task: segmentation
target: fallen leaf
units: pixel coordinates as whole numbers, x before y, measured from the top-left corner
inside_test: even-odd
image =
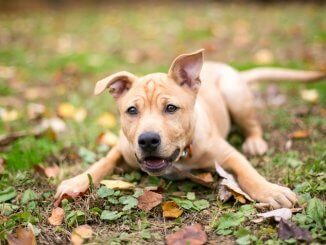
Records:
[[[0,111],[0,118],[5,122],[9,122],[14,121],[18,119],[19,115],[18,111],[14,109],[10,110],[3,109],[1,110]]]
[[[69,119],[73,118],[75,114],[75,108],[72,104],[66,102],[59,104],[59,106],[57,108],[57,115],[62,118]]]
[[[202,173],[195,175],[197,177],[204,181],[204,182],[211,183],[214,181],[212,174],[209,172],[205,173]]]
[[[246,200],[251,201],[253,201],[248,194],[243,191],[238,184],[233,176],[225,171],[222,167],[215,162],[215,166],[216,170],[219,175],[219,176],[223,177],[223,178],[220,184],[222,186],[226,186],[224,187],[228,188],[223,191],[226,192],[227,190],[228,189],[234,197],[237,200],[242,203],[246,203]],[[228,195],[225,193],[223,193],[222,197],[225,197],[225,199]]]
[[[111,128],[115,126],[116,126],[116,119],[114,115],[110,113],[107,112],[98,117],[97,122],[97,124],[103,127],[107,128]]]
[[[202,225],[197,223],[189,226],[187,226],[174,233],[170,234],[166,237],[166,241],[167,245],[184,245],[188,244],[193,245],[198,245],[205,244],[207,240],[207,235],[203,229]]]
[[[307,90],[302,90],[301,93],[301,98],[306,101],[312,103],[317,103],[319,99],[319,95],[317,90],[315,89],[305,89]]]
[[[180,170],[180,169],[174,166],[172,166],[173,170],[177,173],[178,173],[180,177],[187,178],[194,182],[195,183],[214,189],[215,187],[213,183],[211,182],[207,182],[203,180],[195,175],[187,171]]]
[[[87,116],[87,110],[84,108],[77,108],[75,111],[75,112],[73,116],[74,120],[78,122],[83,122]]]
[[[279,238],[284,239],[282,240],[287,240],[291,238],[292,238],[309,243],[312,241],[312,237],[308,230],[304,229],[299,227],[293,223],[287,220],[281,219],[278,229],[278,234]]]
[[[278,222],[282,219],[287,220],[291,218],[292,217],[292,213],[291,209],[287,208],[279,208],[281,209],[276,209],[268,212],[256,214],[260,217],[264,219],[263,220],[268,218],[273,217],[275,221],[279,221]]]
[[[34,233],[33,234],[32,230],[21,228],[17,228],[14,234],[10,234],[7,236],[7,240],[9,245],[36,245],[36,241]]]
[[[143,194],[142,195],[138,197],[138,203],[137,207],[142,210],[147,212],[161,203],[162,203],[163,196],[162,195],[151,191],[145,190]]]
[[[37,135],[46,135],[50,137],[51,139],[55,140],[61,136],[67,129],[65,122],[62,119],[55,117],[54,118],[44,119],[41,121],[40,125],[39,125],[34,129],[34,133]]]
[[[41,104],[35,103],[29,103],[27,107],[27,112],[28,118],[32,120],[35,119],[41,118],[44,114],[46,110],[45,106]]]
[[[71,238],[71,243],[74,245],[79,245],[83,244],[84,240],[91,238],[93,234],[93,232],[92,228],[88,225],[82,225],[77,227],[72,231]]]
[[[44,99],[49,98],[53,93],[53,91],[51,87],[47,86],[41,86],[33,87],[27,86],[29,87],[24,88],[23,93],[24,93],[24,97],[28,100]]]
[[[259,49],[254,55],[254,60],[257,64],[264,65],[270,64],[273,63],[274,59],[274,56],[271,50],[267,49]]]
[[[227,187],[222,185],[222,187],[221,185],[218,191],[218,196],[219,198],[223,203],[229,200],[232,196],[232,194]]]
[[[40,173],[45,175],[46,177],[51,178],[49,177],[54,177],[58,176],[60,172],[60,168],[56,165],[50,166],[45,167],[41,165],[35,165],[34,168],[36,171]]]
[[[5,146],[18,139],[22,137],[24,137],[28,135],[28,133],[26,132],[21,131],[19,132],[14,132],[8,135],[0,135],[0,146]]]
[[[176,202],[172,201],[166,201],[168,202],[164,202],[162,206],[163,212],[163,216],[167,218],[178,218],[183,212],[182,208],[181,210],[180,208]]]
[[[133,189],[135,187],[134,184],[127,182],[119,180],[102,180],[100,183],[106,186],[107,188],[112,189],[117,189],[121,190],[128,189]]]
[[[112,146],[116,145],[118,141],[118,137],[114,134],[111,132],[104,132],[106,133],[101,133],[97,138],[97,140],[96,140],[98,144],[104,144],[112,147]]]
[[[310,133],[309,135],[309,131],[305,130],[298,130],[296,131],[295,131],[289,135],[289,138],[299,139],[303,139],[309,137]]]
[[[48,222],[52,225],[57,226],[61,225],[64,218],[64,210],[62,208],[58,207],[57,207],[53,209],[51,215],[48,219]]]

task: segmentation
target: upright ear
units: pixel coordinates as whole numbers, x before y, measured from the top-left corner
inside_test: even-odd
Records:
[[[111,93],[114,98],[117,99],[131,88],[132,84],[137,78],[136,76],[130,73],[125,71],[121,71],[121,72],[116,73],[105,78],[97,82],[94,90],[94,94],[97,95],[101,94],[106,88],[108,88],[110,93]]]
[[[169,70],[169,76],[173,78],[180,86],[187,86],[194,91],[197,92],[200,86],[201,81],[200,83],[199,77],[200,73],[203,63],[203,53],[204,49],[202,49],[190,54],[183,54],[177,57],[173,62]]]

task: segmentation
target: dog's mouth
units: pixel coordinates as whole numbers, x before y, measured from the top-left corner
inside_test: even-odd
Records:
[[[170,157],[166,158],[160,156],[156,156],[154,155],[145,157],[141,160],[136,156],[138,161],[140,164],[142,170],[152,175],[159,175],[164,174],[165,170],[167,170],[177,158],[180,152],[180,149],[176,149]]]

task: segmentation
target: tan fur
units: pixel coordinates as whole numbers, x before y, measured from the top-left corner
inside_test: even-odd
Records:
[[[249,154],[263,154],[267,149],[267,144],[262,137],[262,129],[256,118],[251,94],[247,85],[241,78],[241,73],[226,65],[213,62],[202,63],[202,50],[193,53],[179,56],[173,63],[168,74],[160,73],[151,74],[141,77],[125,72],[112,75],[98,82],[94,93],[100,94],[107,86],[116,99],[121,117],[121,132],[118,146],[114,148],[108,156],[96,163],[86,172],[62,183],[58,188],[56,197],[60,199],[64,194],[72,190],[76,193],[85,191],[88,187],[88,180],[85,175],[90,173],[96,185],[103,178],[105,174],[113,169],[121,154],[125,162],[133,168],[139,168],[136,156],[142,158],[142,153],[137,144],[137,140],[140,134],[147,131],[154,131],[160,134],[162,141],[160,155],[168,157],[178,148],[182,149],[173,164],[180,169],[186,171],[194,169],[213,168],[215,160],[224,168],[235,175],[240,185],[253,199],[270,204],[274,207],[292,207],[296,201],[296,195],[288,188],[270,183],[255,170],[244,156],[231,146],[225,139],[230,129],[230,116],[244,131],[246,139],[242,149]],[[180,158],[182,150],[192,142],[193,154],[190,159],[184,160]],[[165,107],[169,102],[179,106],[180,110],[174,114],[167,114],[163,112]],[[125,113],[129,106],[137,106],[140,115],[134,117]],[[184,79],[184,70],[192,77],[189,81]],[[257,74],[247,73],[246,79],[251,76],[257,80]],[[190,83],[185,86],[185,81]],[[166,174],[172,173],[167,170]]]

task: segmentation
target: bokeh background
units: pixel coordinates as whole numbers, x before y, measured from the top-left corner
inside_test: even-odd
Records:
[[[228,63],[240,70],[261,66],[272,66],[312,70],[325,70],[326,10],[324,1],[67,1],[2,1],[0,3],[0,136],[0,167],[10,173],[1,179],[0,189],[6,188],[20,178],[34,179],[32,183],[23,184],[18,181],[16,185],[20,192],[39,184],[42,179],[31,177],[32,166],[39,164],[43,166],[58,165],[62,171],[57,179],[49,183],[43,181],[41,191],[50,191],[50,197],[59,180],[79,172],[101,156],[115,142],[119,127],[119,121],[114,102],[108,93],[97,97],[93,96],[93,88],[96,81],[117,71],[126,70],[141,75],[152,72],[166,72],[172,60],[179,54],[205,48],[205,59]],[[296,84],[266,85],[252,88],[257,100],[259,112],[271,150],[264,158],[250,158],[254,165],[271,180],[283,183],[324,199],[325,195],[325,175],[317,175],[323,172],[325,145],[325,114],[326,88],[325,83],[308,85]],[[236,128],[230,139],[231,143],[240,148],[242,140]],[[58,233],[46,233],[58,242],[67,241],[67,234],[58,237]],[[0,239],[17,224],[25,222],[20,220],[0,232]],[[17,170],[26,170],[24,177],[17,177]],[[46,221],[40,221],[41,229],[47,231]],[[114,227],[111,236],[117,235],[120,231]],[[103,225],[97,232],[105,237]],[[44,242],[49,241],[42,234],[38,239]],[[210,237],[216,239],[213,232]]]

